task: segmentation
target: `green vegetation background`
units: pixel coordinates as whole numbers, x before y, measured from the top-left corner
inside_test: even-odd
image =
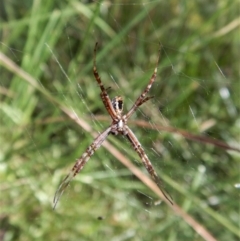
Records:
[[[159,128],[170,126],[218,140],[239,148],[239,131],[240,127],[239,108],[239,42],[239,2],[230,0],[208,1],[111,1],[74,1],[23,0],[19,1],[1,1],[0,48],[2,53],[0,61],[0,195],[0,239],[5,241],[62,240],[203,240],[201,236],[181,217],[163,202],[159,204],[159,197],[138,179],[103,147],[98,150],[65,192],[56,209],[52,211],[52,202],[57,186],[78,158],[93,140],[91,134],[66,116],[59,106],[64,106],[89,124],[94,131],[102,131],[109,125],[110,120],[99,97],[100,92],[92,73],[93,51],[95,41],[99,42],[97,64],[100,75],[106,87],[111,87],[110,96],[121,95],[125,101],[125,110],[129,108],[147,84],[155,65],[160,41],[162,46],[158,75],[150,94],[156,96],[132,117],[132,121],[143,120],[148,126],[136,122],[128,123],[136,134],[174,201],[211,233],[216,240],[239,240],[239,190],[235,184],[239,183],[239,152],[227,150],[218,146],[186,139],[174,132],[170,133]],[[108,140],[146,174],[141,162],[128,143],[121,137],[109,136]],[[20,77],[21,69],[36,81],[31,83]],[[17,70],[12,69],[8,59],[17,64]]]

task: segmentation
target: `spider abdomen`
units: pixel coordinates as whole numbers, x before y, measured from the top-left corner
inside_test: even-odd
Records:
[[[114,109],[118,115],[122,115],[121,114],[123,110],[123,100],[121,96],[117,96],[113,98],[112,101],[112,105]]]

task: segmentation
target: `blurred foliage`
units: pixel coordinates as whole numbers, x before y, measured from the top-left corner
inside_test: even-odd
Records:
[[[100,92],[92,73],[94,43],[99,42],[97,61],[98,70],[106,87],[111,86],[110,96],[119,95],[124,97],[125,109],[129,109],[148,82],[154,68],[160,41],[161,45],[161,60],[156,81],[150,93],[155,98],[144,104],[131,120],[145,120],[153,129],[129,123],[138,137],[174,201],[199,222],[218,240],[239,240],[239,190],[233,186],[239,182],[239,153],[204,143],[199,143],[159,129],[157,125],[172,126],[193,133],[210,137],[239,147],[239,104],[240,83],[239,77],[239,2],[235,0],[201,1],[134,1],[130,0],[112,1],[54,1],[24,0],[20,1],[1,1],[0,46],[2,52],[22,69],[38,81],[41,87],[51,93],[51,97],[68,108],[90,124],[95,131],[102,131],[111,123],[98,119],[99,115],[107,115],[99,96]],[[0,67],[0,127],[0,199],[1,203],[0,222],[0,240],[8,241],[13,240],[25,241],[34,240],[203,240],[200,236],[165,204],[157,205],[158,197],[127,170],[118,160],[102,147],[94,155],[64,194],[56,210],[52,211],[52,200],[57,186],[77,159],[93,140],[92,136],[69,119],[51,99],[8,69],[2,60]],[[109,136],[108,140],[145,172],[141,162],[128,143],[121,138]]]

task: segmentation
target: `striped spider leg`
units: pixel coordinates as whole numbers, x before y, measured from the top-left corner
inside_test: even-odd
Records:
[[[107,92],[108,89],[105,88],[98,73],[96,65],[96,60],[97,42],[94,49],[93,73],[98,84],[101,90],[100,96],[105,107],[109,114],[112,119],[111,125],[104,131],[95,138],[93,142],[86,150],[81,157],[77,160],[75,164],[69,173],[61,183],[58,188],[55,194],[53,202],[54,210],[60,198],[64,191],[67,187],[72,179],[79,173],[90,158],[95,152],[102,144],[109,134],[126,136],[141,159],[146,169],[161,191],[166,199],[173,205],[171,198],[167,195],[163,189],[161,181],[153,167],[149,159],[137,138],[132,131],[127,125],[127,122],[130,117],[137,109],[141,105],[153,97],[146,97],[154,82],[156,78],[157,70],[158,62],[159,64],[160,50],[158,57],[156,65],[154,72],[151,77],[147,86],[128,112],[124,115],[122,115],[123,107],[123,102],[122,97],[118,96],[114,97],[112,101],[111,101]]]
[[[101,147],[102,143],[107,137],[109,134],[111,130],[111,127],[110,127],[106,129],[106,130],[96,137],[92,144],[88,147],[81,157],[78,159],[77,160],[75,164],[69,173],[64,179],[59,186],[55,194],[53,202],[54,203],[53,208],[54,210],[56,206],[65,189],[66,189],[70,182],[76,175],[77,173],[81,171],[84,166],[90,158],[99,147]]]

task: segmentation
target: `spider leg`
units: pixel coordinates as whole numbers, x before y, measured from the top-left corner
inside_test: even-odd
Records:
[[[109,127],[103,132],[97,136],[93,142],[86,150],[80,158],[78,159],[77,160],[75,164],[69,173],[63,180],[59,186],[55,194],[53,202],[53,208],[54,210],[56,206],[65,189],[66,189],[70,182],[76,175],[78,173],[79,173],[90,158],[95,152],[102,144],[103,142],[107,137],[110,134],[112,127]]]
[[[98,73],[96,65],[96,57],[97,47],[98,43],[95,44],[94,52],[93,69],[93,73],[98,84],[101,90],[101,94],[100,95],[103,103],[106,109],[113,120],[115,120],[117,119],[117,115],[112,105],[111,101],[107,92],[110,88],[109,86],[106,90],[105,88]]]
[[[157,58],[156,66],[152,75],[147,86],[140,96],[138,98],[134,104],[125,116],[126,119],[130,118],[131,115],[135,112],[137,108],[150,99],[154,97],[146,97],[147,94],[150,90],[156,78],[158,65],[159,63],[160,55],[160,51],[159,49],[158,60]]]
[[[152,165],[152,164],[149,159],[145,152],[140,143],[134,134],[128,126],[127,125],[125,126],[126,130],[126,136],[132,145],[134,149],[137,153],[141,159],[146,169],[151,176],[151,177],[157,185],[166,199],[173,205],[173,202],[170,196],[164,191],[162,182],[160,178],[158,176]]]

